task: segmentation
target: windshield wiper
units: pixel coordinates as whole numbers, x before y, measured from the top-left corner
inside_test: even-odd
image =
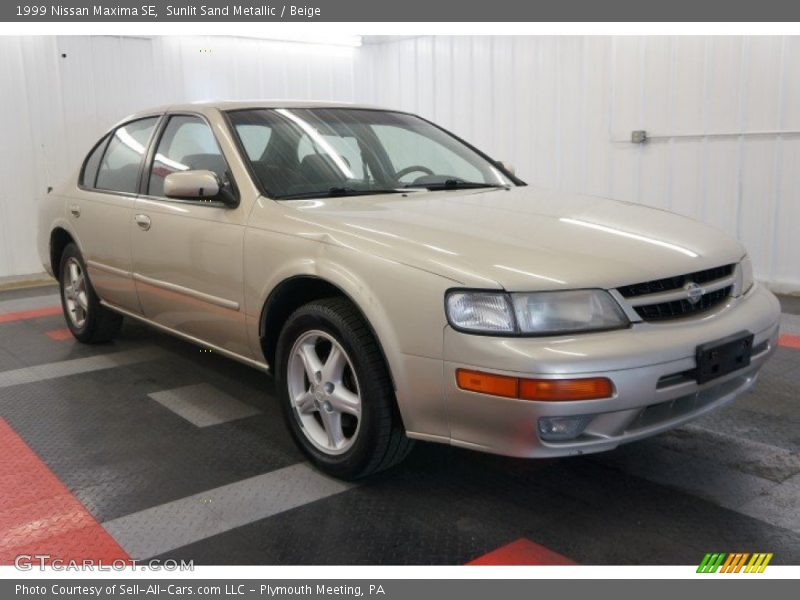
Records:
[[[503,188],[508,189],[509,185],[501,184],[486,183],[476,182],[462,181],[454,179],[449,179],[444,181],[427,183],[413,184],[408,184],[403,187],[408,188],[425,188],[429,190],[466,189],[489,188]]]
[[[316,190],[308,192],[284,195],[278,197],[279,200],[292,199],[334,197],[369,195],[391,193],[405,193],[408,191],[403,189],[389,188],[360,189],[348,187],[332,187],[326,190]]]

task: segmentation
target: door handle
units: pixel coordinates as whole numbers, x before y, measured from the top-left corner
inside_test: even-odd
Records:
[[[80,206],[76,204],[72,204],[69,209],[71,214],[76,218],[80,217],[81,211]]]
[[[135,221],[140,228],[145,231],[149,230],[151,226],[151,220],[149,216],[142,214],[137,214],[135,217]]]

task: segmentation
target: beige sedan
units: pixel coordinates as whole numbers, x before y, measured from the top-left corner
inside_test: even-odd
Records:
[[[751,264],[742,245],[719,231],[680,216],[634,204],[529,188],[511,170],[435,124],[410,114],[349,105],[267,102],[195,104],[154,109],[127,118],[96,142],[75,176],[41,201],[39,246],[43,263],[59,280],[67,323],[78,341],[92,343],[110,340],[128,316],[275,375],[287,424],[299,446],[318,467],[338,477],[358,478],[398,463],[416,438],[513,456],[546,457],[598,452],[675,427],[729,401],[750,387],[777,344],[779,309],[775,296],[753,281]]]

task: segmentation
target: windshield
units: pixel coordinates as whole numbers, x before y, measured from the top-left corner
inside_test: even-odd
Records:
[[[364,109],[337,108],[239,110],[228,112],[229,118],[253,173],[269,197],[283,199],[407,191],[417,189],[455,189],[461,187],[504,187],[516,184],[494,164],[449,134],[418,117],[402,113]]]

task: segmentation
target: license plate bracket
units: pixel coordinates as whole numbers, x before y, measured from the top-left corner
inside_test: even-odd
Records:
[[[742,331],[727,337],[697,346],[696,351],[696,379],[699,385],[708,382],[750,365],[753,340],[754,335],[748,331]]]

